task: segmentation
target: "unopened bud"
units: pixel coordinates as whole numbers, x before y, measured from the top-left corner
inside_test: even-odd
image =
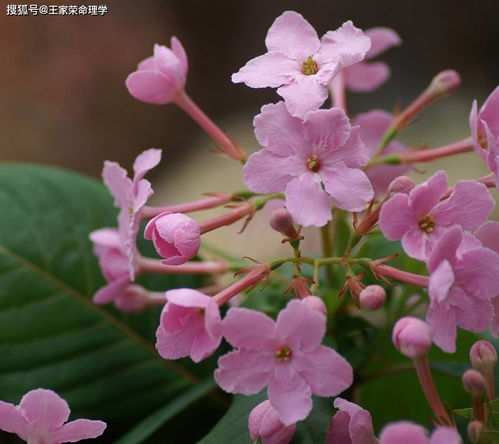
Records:
[[[478,443],[480,440],[483,429],[483,425],[480,421],[476,420],[472,420],[468,425],[467,430],[468,436],[470,440],[473,444]]]
[[[427,324],[422,320],[412,317],[402,317],[394,326],[392,334],[392,340],[395,346],[401,353],[410,358],[415,358],[426,355],[430,350],[432,343],[431,333]]]
[[[390,184],[388,188],[388,193],[399,193],[408,194],[414,188],[415,184],[411,178],[407,176],[399,176],[393,180]]]
[[[287,209],[283,208],[280,208],[273,210],[270,219],[270,224],[272,228],[285,236],[288,241],[296,240],[300,238],[299,234],[294,226],[292,217]]]
[[[309,307],[327,316],[327,308],[325,304],[322,299],[316,296],[311,295],[304,298],[302,301],[304,303]]]
[[[472,396],[483,396],[486,392],[486,384],[485,380],[483,376],[479,371],[472,369],[465,371],[462,377],[462,382],[465,390],[472,394]]]
[[[454,70],[448,70],[442,71],[435,76],[430,84],[429,89],[437,98],[443,96],[452,92],[460,86],[461,82],[461,78],[459,74]]]
[[[473,368],[482,372],[486,372],[493,368],[497,363],[498,359],[497,352],[495,348],[490,342],[483,340],[479,340],[470,348],[470,360]]]
[[[360,293],[359,297],[360,307],[369,310],[377,310],[383,306],[385,302],[386,298],[386,292],[384,288],[378,285],[369,285],[363,289]]]
[[[287,426],[281,422],[272,406],[268,400],[266,400],[255,407],[251,412],[248,419],[248,425],[250,436],[253,441],[260,439],[263,444],[274,443],[288,444],[293,437],[296,429],[296,424],[292,424]]]

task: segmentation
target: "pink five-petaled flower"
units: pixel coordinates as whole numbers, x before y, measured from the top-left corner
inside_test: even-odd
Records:
[[[446,194],[448,189],[447,174],[443,171],[439,171],[426,181],[416,187],[408,194],[396,194],[387,201],[382,207],[379,220],[381,229],[386,238],[390,240],[402,240],[402,246],[407,254],[416,259],[426,261],[437,241],[454,225],[458,225],[465,230],[474,230],[487,219],[495,204],[485,185],[474,181],[465,180],[458,182],[449,197],[441,200]]]
[[[320,41],[315,30],[299,13],[287,11],[276,19],[268,31],[265,41],[268,52],[251,60],[236,73],[232,75],[232,81],[236,83],[243,82],[251,88],[278,87],[277,92],[285,100],[287,108],[293,116],[304,117],[307,112],[318,109],[328,97],[328,85],[341,68],[361,61],[370,47],[370,39],[350,21],[346,22],[337,30],[327,32]]]
[[[126,85],[131,95],[137,99],[147,103],[162,105],[170,102],[174,99],[176,94],[184,88],[188,69],[188,60],[184,49],[180,41],[175,37],[171,37],[171,49],[165,46],[156,44],[154,47],[154,55],[140,62],[138,66],[138,70],[130,74],[126,80]]]
[[[379,444],[459,444],[462,442],[460,436],[454,428],[443,426],[436,427],[430,437],[428,437],[428,433],[426,429],[419,425],[408,421],[398,421],[400,422],[391,423],[385,426],[382,430],[380,436]]]
[[[360,126],[360,138],[365,145],[370,155],[374,155],[381,141],[384,134],[389,127],[392,121],[392,115],[382,110],[373,110],[366,113],[360,114],[353,120],[353,124]],[[409,165],[395,165],[379,164],[369,168],[366,173],[373,187],[376,196],[386,194],[389,186],[396,177],[404,175],[409,169]],[[382,152],[383,155],[395,153],[400,153],[406,151],[407,147],[401,143],[396,141],[391,141]]]
[[[353,403],[339,397],[334,400],[334,406],[339,411],[334,415],[329,424],[327,440],[327,444],[377,444],[378,442],[374,434],[371,415],[368,411]]]
[[[161,262],[168,265],[179,265],[184,263],[195,256],[198,252],[200,245],[200,228],[198,223],[189,217],[181,213],[176,213],[164,212],[149,221],[145,229],[144,234],[145,239],[152,241],[159,255],[164,258]]]
[[[223,332],[227,341],[237,349],[218,359],[219,368],[215,371],[215,379],[221,388],[230,393],[255,394],[268,385],[268,397],[280,420],[286,425],[290,425],[307,417],[312,408],[311,394],[322,396],[334,396],[348,388],[353,380],[353,371],[349,363],[335,351],[321,344],[326,328],[326,317],[321,313],[308,307],[305,303],[294,299],[280,313],[276,322],[260,312],[242,308],[231,308],[223,322]]]
[[[113,228],[104,228],[92,232],[89,236],[94,245],[94,251],[98,258],[101,270],[108,284],[97,291],[93,298],[93,302],[97,304],[106,304],[110,302],[115,301],[124,294],[125,290],[130,283],[129,261],[126,255],[123,242],[117,229]],[[135,269],[134,274],[138,271]]]
[[[489,96],[478,112],[476,99],[473,103],[469,118],[472,138],[475,150],[487,164],[489,168],[494,174],[496,178],[496,185],[499,186],[499,87],[497,87]]]
[[[18,406],[0,400],[0,429],[10,433],[15,433],[22,439],[31,444],[57,444],[67,442],[76,442],[81,440],[95,438],[101,435],[106,427],[106,423],[96,420],[80,419],[64,424],[69,417],[70,411],[67,402],[51,390],[39,388],[26,393]]]
[[[166,298],[167,302],[161,314],[160,323],[156,333],[156,348],[161,356],[165,359],[177,359],[188,356],[195,362],[199,362],[212,354],[220,344],[222,337],[220,312],[217,304],[213,298],[195,290],[185,288],[166,291]]]
[[[129,266],[130,278],[133,282],[135,275],[137,256],[136,237],[139,229],[141,218],[140,212],[142,208],[153,193],[150,182],[144,178],[145,174],[150,170],[159,164],[161,157],[161,150],[157,149],[150,149],[141,153],[136,159],[133,166],[134,174],[133,180],[127,176],[127,171],[115,162],[106,161],[104,167],[102,175],[105,183],[113,195],[115,199],[114,203],[120,210],[118,218],[119,230],[129,261]]]
[[[443,351],[451,353],[455,352],[456,326],[475,332],[480,332],[486,329],[492,320],[493,310],[491,299],[497,295],[497,277],[499,273],[499,254],[481,245],[479,241],[469,234],[463,232],[459,226],[455,226],[446,232],[435,246],[428,260],[428,267],[430,274],[428,290],[430,299],[426,320],[430,328],[433,340]]]
[[[257,405],[251,412],[248,419],[248,425],[250,436],[253,441],[261,440],[262,444],[288,444],[293,438],[296,428],[296,424],[286,425],[283,424],[278,417],[275,410],[267,399],[266,400]]]
[[[252,154],[244,168],[244,179],[246,186],[255,192],[267,193],[284,192],[286,199],[286,207],[297,223],[307,226],[324,226],[331,218],[331,203],[342,209],[359,212],[373,197],[373,189],[366,175],[359,168],[367,163],[369,156],[359,136],[359,128],[351,126],[345,112],[339,108],[309,112],[303,121],[289,114],[283,102],[263,106],[260,114],[255,117],[254,122],[256,137],[264,149]]]
[[[345,68],[343,72],[347,88],[355,92],[369,92],[374,90],[383,84],[390,77],[390,69],[388,65],[378,61],[367,63],[363,61],[354,64]],[[366,61],[371,59],[390,48],[401,44],[401,40],[397,33],[389,28],[377,27],[365,31],[365,35],[369,37],[371,41],[371,46],[365,57]]]

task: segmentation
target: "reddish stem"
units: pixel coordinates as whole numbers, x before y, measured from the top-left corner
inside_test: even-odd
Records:
[[[428,287],[429,277],[404,271],[387,265],[376,265],[372,267],[374,272],[383,276],[393,278],[398,280],[404,282],[426,288]]]
[[[252,214],[254,212],[254,208],[253,204],[249,202],[246,202],[239,205],[231,211],[220,216],[215,217],[207,220],[200,223],[200,228],[201,234],[205,233],[226,225],[229,225],[247,216]]]
[[[185,263],[180,265],[169,265],[163,264],[160,260],[143,257],[138,258],[138,267],[140,273],[152,273],[175,274],[216,274],[225,272],[229,270],[229,265],[224,262],[211,261],[197,262],[194,261]]]

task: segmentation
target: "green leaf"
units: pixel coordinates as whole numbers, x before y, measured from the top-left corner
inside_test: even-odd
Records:
[[[50,168],[11,164],[0,165],[0,206],[2,213],[0,220],[0,357],[0,399],[15,403],[29,390],[39,387],[51,388],[67,400],[75,417],[99,418],[109,423],[103,440],[111,442],[137,421],[179,396],[184,395],[200,381],[194,374],[176,362],[163,360],[157,353],[151,340],[158,323],[158,310],[141,315],[124,314],[92,303],[91,296],[104,282],[88,237],[89,233],[97,228],[116,225],[115,210],[108,192],[100,183],[76,174]],[[197,281],[190,277],[162,277],[162,287],[164,291],[172,285],[195,285]]]

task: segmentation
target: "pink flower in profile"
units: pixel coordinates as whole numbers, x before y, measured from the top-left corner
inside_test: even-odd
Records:
[[[157,149],[150,149],[141,153],[136,159],[133,166],[134,174],[133,180],[127,176],[127,171],[115,162],[106,161],[104,167],[102,175],[104,182],[111,192],[115,199],[114,205],[121,209],[118,218],[120,236],[121,236],[129,262],[130,278],[133,282],[135,275],[137,256],[136,237],[139,229],[141,218],[140,212],[143,207],[151,196],[153,192],[150,182],[144,178],[145,174],[150,170],[159,164],[161,157],[161,150]]]
[[[41,443],[57,444],[95,438],[103,434],[107,423],[97,420],[80,419],[66,423],[69,417],[70,411],[68,404],[53,391],[39,388],[26,393],[18,406],[0,400],[0,429],[10,433],[15,433],[22,439],[32,444]]]
[[[349,20],[335,31],[329,31],[320,39],[311,25],[299,14],[293,11],[286,11],[276,19],[269,29],[265,41],[268,52],[251,60],[236,73],[232,75],[232,82],[237,83],[243,82],[251,88],[276,87],[279,95],[284,98],[288,110],[293,116],[304,117],[307,112],[318,109],[328,97],[328,85],[342,67],[361,61],[370,47],[370,39]]]
[[[379,220],[381,230],[388,240],[402,240],[402,245],[406,253],[413,258],[425,261],[429,256],[437,241],[452,227],[457,225],[466,230],[474,230],[488,218],[495,204],[485,185],[474,181],[464,180],[457,183],[449,198],[442,199],[446,194],[448,190],[447,174],[443,171],[439,171],[426,181],[412,189],[409,194],[396,194],[383,204]]]
[[[348,388],[353,382],[353,372],[349,363],[334,350],[321,344],[326,328],[326,318],[322,313],[310,308],[302,301],[292,300],[280,313],[276,321],[259,312],[243,308],[231,308],[223,322],[223,332],[227,341],[237,348],[218,359],[218,367],[214,375],[217,382],[222,389],[230,393],[255,394],[268,385],[268,398],[278,417],[286,425],[290,425],[307,417],[312,408],[312,393],[321,396],[334,396]]]
[[[262,444],[288,444],[292,439],[295,433],[296,428],[296,424],[286,425],[281,422],[277,415],[275,410],[267,399],[266,400],[257,405],[250,413],[248,421],[248,427],[250,432],[250,436],[253,441],[261,440]]]
[[[435,246],[428,260],[428,267],[430,274],[428,291],[430,299],[426,320],[430,328],[433,340],[443,351],[451,353],[455,351],[456,326],[475,332],[480,332],[486,329],[492,320],[493,310],[491,299],[497,295],[497,277],[499,273],[499,254],[481,245],[479,241],[469,234],[463,232],[459,226],[455,226],[446,232]]]
[[[489,168],[495,175],[497,183],[499,184],[498,176],[499,174],[499,87],[497,87],[489,96],[478,112],[477,101],[473,102],[469,118],[472,138],[475,150],[487,164]]]
[[[217,304],[213,298],[195,290],[185,288],[166,291],[167,302],[161,314],[160,323],[156,333],[156,348],[161,356],[165,359],[177,359],[188,356],[195,362],[199,362],[212,354],[220,344],[222,337],[220,312]]]
[[[289,114],[283,102],[263,106],[260,114],[255,117],[254,122],[256,137],[264,149],[252,154],[244,168],[244,180],[247,187],[255,192],[267,193],[284,192],[286,200],[286,207],[296,222],[305,226],[324,226],[331,217],[331,203],[342,209],[359,212],[373,197],[373,189],[366,175],[360,168],[368,162],[369,156],[359,136],[359,128],[351,126],[345,112],[339,108],[334,108],[309,112],[303,121]]]
[[[105,304],[117,300],[124,292],[126,288],[130,283],[129,261],[120,235],[117,229],[113,228],[104,228],[92,232],[89,236],[94,245],[94,251],[98,258],[101,270],[108,284],[97,291],[93,298],[93,302],[97,304]],[[138,271],[135,269],[134,274]]]
[[[144,234],[145,239],[152,241],[159,255],[164,258],[161,262],[168,265],[179,265],[184,263],[195,256],[198,252],[200,245],[200,227],[198,223],[186,215],[179,213],[164,212],[150,220],[145,229]]]
[[[184,49],[180,41],[175,37],[171,37],[171,49],[162,45],[154,44],[154,55],[140,62],[138,66],[138,70],[130,74],[126,80],[126,85],[130,94],[137,99],[144,102],[161,105],[168,103],[174,100],[176,94],[184,88],[188,69],[188,60]]]
[[[400,422],[391,423],[385,426],[381,431],[379,443],[384,444],[460,444],[462,441],[460,436],[454,428],[443,426],[436,427],[430,437],[428,437],[428,433],[426,429],[419,425],[408,421],[398,421]]]
[[[327,440],[327,444],[377,444],[378,442],[374,434],[372,419],[370,413],[366,410],[355,404],[339,397],[334,400],[334,406],[338,411],[331,420],[329,424]]]
[[[384,134],[391,124],[392,120],[392,115],[382,110],[373,110],[366,113],[360,114],[353,120],[353,124],[360,126],[360,138],[365,145],[370,155],[374,155],[381,141]],[[408,165],[397,165],[379,164],[369,168],[366,173],[373,187],[375,195],[378,196],[386,194],[390,184],[396,177],[404,175],[410,168]],[[397,141],[391,141],[381,153],[384,155],[403,152],[407,150],[407,146]]]
[[[378,61],[367,63],[365,61],[372,59],[390,48],[401,44],[401,40],[397,33],[391,29],[382,27],[376,27],[365,31],[365,35],[369,37],[371,41],[371,46],[365,57],[364,61],[359,62],[345,68],[343,71],[346,87],[352,91],[357,92],[369,92],[374,90],[381,86],[390,76],[390,69],[387,64]]]

